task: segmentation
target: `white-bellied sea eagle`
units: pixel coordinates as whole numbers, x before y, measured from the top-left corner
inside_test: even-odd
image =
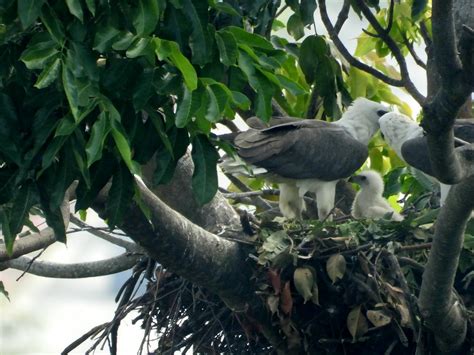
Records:
[[[247,163],[260,168],[255,171],[265,172],[264,177],[271,182],[279,184],[280,190],[279,207],[284,217],[301,219],[305,206],[303,198],[307,191],[315,192],[318,209],[318,216],[320,220],[327,219],[335,203],[335,190],[338,180],[347,178],[363,165],[368,156],[368,144],[373,135],[378,131],[379,127],[378,121],[381,116],[388,112],[388,108],[382,104],[363,98],[357,98],[342,116],[340,120],[333,122],[308,119],[295,119],[291,122],[280,124],[264,129],[252,129],[232,135],[232,140],[238,155]]]

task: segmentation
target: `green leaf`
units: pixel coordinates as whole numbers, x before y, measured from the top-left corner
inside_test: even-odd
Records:
[[[0,168],[0,205],[7,203],[13,196],[15,189],[15,181],[17,177],[17,170],[10,168],[8,166]]]
[[[113,229],[116,225],[120,225],[131,202],[134,194],[134,178],[127,167],[122,164],[117,172],[113,177],[112,184],[108,196],[106,209],[107,213],[107,221],[110,228]]]
[[[181,128],[185,127],[188,123],[192,117],[191,110],[191,106],[192,102],[193,92],[191,91],[185,86],[184,91],[183,97],[179,104],[177,109],[175,121],[176,127]]]
[[[95,16],[96,10],[95,0],[85,0],[86,4],[87,7],[90,12],[93,16]]]
[[[304,25],[310,25],[314,23],[314,14],[316,10],[317,6],[316,0],[301,0],[300,8],[299,9],[299,13],[301,17],[301,19]]]
[[[10,219],[9,212],[11,211],[8,211],[2,208],[1,210],[0,208],[1,226],[2,227],[1,231],[4,238],[5,247],[6,247],[7,254],[11,256],[13,251],[13,247],[16,236],[16,234],[11,233],[10,226]]]
[[[274,49],[271,43],[262,36],[256,34],[250,33],[238,27],[230,26],[225,29],[228,31],[235,37],[239,45],[243,44],[247,45],[251,47],[255,47],[268,50],[272,50]]]
[[[220,117],[220,113],[218,101],[214,92],[211,86],[207,86],[206,89],[209,104],[207,108],[207,111],[205,117],[208,121],[213,122],[213,123],[219,121]]]
[[[315,81],[319,63],[322,58],[326,55],[328,51],[328,47],[325,40],[322,36],[316,36],[308,36],[302,43],[300,48],[299,63],[304,74],[307,82],[309,85]]]
[[[238,51],[237,42],[234,36],[229,32],[224,31],[220,31],[215,33],[215,37],[217,45],[219,50],[220,60],[224,65],[230,66],[236,63],[238,56]]]
[[[192,178],[192,186],[194,195],[198,203],[202,205],[211,201],[217,191],[218,183],[216,166],[219,156],[216,149],[204,135],[197,135],[192,141],[192,159],[194,163],[194,170]]]
[[[85,149],[87,157],[87,166],[88,168],[95,162],[100,159],[101,160],[104,143],[110,131],[110,125],[107,112],[101,112],[97,120],[93,125],[91,131],[91,135]]]
[[[248,97],[241,93],[236,91],[232,91],[232,100],[235,105],[239,108],[243,110],[248,110],[250,107],[251,102],[250,101]]]
[[[153,86],[154,74],[154,69],[150,68],[146,68],[140,76],[137,82],[135,89],[133,93],[133,104],[136,112],[143,109],[146,105],[149,99],[155,94],[155,90]]]
[[[38,17],[41,11],[41,7],[44,5],[44,0],[18,0],[18,14],[22,25],[24,29],[30,26]]]
[[[116,121],[112,121],[111,128],[111,132],[117,148],[121,156],[123,161],[127,166],[130,171],[135,174],[139,174],[139,168],[136,163],[132,161],[132,155],[130,145],[128,141],[124,130],[120,122]]]
[[[103,53],[114,43],[116,39],[120,34],[121,32],[117,29],[109,25],[104,25],[97,27],[100,29],[96,33],[94,40],[93,49],[99,51],[97,52]]]
[[[34,86],[39,89],[42,89],[47,87],[54,81],[58,78],[59,73],[61,66],[61,62],[60,58],[56,58],[55,60],[44,68],[42,72],[39,76]]]
[[[164,143],[156,153],[156,169],[153,176],[153,182],[155,185],[168,183],[172,179],[178,160],[186,153],[189,142],[189,137],[186,129],[179,129],[173,126],[172,130],[168,134],[172,147],[171,151]]]
[[[138,0],[138,7],[136,13],[134,17],[133,24],[137,32],[137,34],[142,36],[147,35],[153,32],[157,24],[160,17],[160,13],[163,9],[163,1],[151,0]]]
[[[77,88],[74,77],[72,73],[66,65],[62,65],[62,81],[64,90],[72,113],[74,118],[77,123],[80,117],[79,106],[79,100],[78,95]]]
[[[20,58],[25,64],[28,69],[43,69],[49,59],[58,53],[57,44],[53,41],[47,41],[45,42],[40,42],[36,44],[29,46],[22,54]]]
[[[36,199],[33,187],[31,183],[25,183],[18,191],[18,192],[14,199],[11,211],[9,229],[13,236],[17,234],[22,230],[25,220],[29,213],[29,211]]]
[[[130,32],[121,32],[120,37],[119,35],[117,41],[112,44],[112,48],[115,50],[127,50],[134,41],[137,38]]]
[[[413,2],[411,10],[411,17],[415,20],[419,19],[420,15],[422,15],[428,3],[428,0],[413,0]]]
[[[292,94],[296,96],[303,95],[307,93],[307,92],[301,85],[289,78],[285,76],[278,74],[276,74],[276,78],[277,78],[281,86],[287,90]]]
[[[81,180],[76,190],[77,200],[75,207],[76,210],[84,210],[88,208],[96,198],[100,190],[109,182],[111,177],[115,172],[117,168],[117,160],[113,154],[109,152],[104,152],[103,158],[90,167],[90,182],[89,186],[85,180]]]
[[[287,23],[287,30],[290,35],[296,40],[297,40],[303,37],[305,33],[304,29],[304,25],[299,15],[295,13],[295,14],[291,15]]]
[[[9,294],[6,289],[3,282],[1,280],[0,282],[0,293],[4,295],[6,297],[8,301],[10,301]]]
[[[151,49],[150,44],[151,39],[149,38],[141,38],[137,40],[127,49],[126,54],[127,58],[135,58],[140,56],[147,55]]]
[[[63,25],[59,18],[57,16],[52,6],[46,6],[42,8],[41,15],[41,20],[56,43],[61,44],[65,41],[65,33]]]
[[[260,72],[256,71],[255,63],[253,62],[251,57],[245,51],[239,51],[239,66],[246,75],[252,88],[257,92],[256,107],[256,115],[261,119],[265,121],[269,120],[272,114],[271,100],[275,91],[274,85]]]
[[[218,11],[224,13],[234,16],[241,17],[241,14],[231,5],[225,2],[215,2],[211,4],[212,7]]]
[[[196,72],[194,68],[187,58],[182,54],[177,43],[175,42],[154,38],[155,47],[155,51],[159,59],[162,60],[165,58],[169,58],[182,74],[185,83],[189,90],[192,91],[196,89],[198,81]]]
[[[74,16],[79,19],[82,24],[83,22],[83,10],[81,5],[81,1],[75,0],[66,0],[66,3],[70,13]]]
[[[203,65],[210,62],[212,52],[210,42],[208,27],[209,20],[208,15],[208,6],[207,2],[201,1],[181,0],[182,9],[181,10],[187,18],[192,29],[188,42],[192,52],[192,62],[199,65]]]
[[[65,228],[64,221],[61,210],[59,206],[52,206],[50,199],[49,191],[45,188],[44,184],[38,184],[38,189],[39,191],[42,210],[47,222],[48,226],[52,228],[54,232],[56,239],[61,242],[66,243],[66,233]]]

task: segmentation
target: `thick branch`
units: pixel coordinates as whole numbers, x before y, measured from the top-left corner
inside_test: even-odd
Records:
[[[20,238],[16,240],[14,245],[12,254],[10,256],[8,255],[4,244],[0,244],[0,262],[16,258],[22,255],[45,248],[57,241],[56,240],[53,229],[48,227],[38,233],[36,233]]]
[[[137,206],[131,206],[127,214],[127,218],[120,227],[134,240],[146,250],[149,255],[171,271],[197,284],[205,287],[217,294],[231,306],[235,309],[241,309],[245,307],[246,301],[250,299],[252,294],[252,289],[250,281],[251,270],[245,260],[246,256],[240,244],[219,237],[207,231],[193,223],[171,208],[161,200],[141,182],[137,180],[143,204],[149,209],[151,216],[151,225]],[[106,199],[103,195],[93,207],[100,215],[104,216]]]
[[[215,233],[219,232],[225,227],[235,230],[240,227],[240,219],[236,212],[224,197],[218,192],[212,201],[202,207],[195,199],[193,194],[191,181],[194,167],[190,154],[186,153],[178,162],[172,182],[165,185],[154,186],[152,190],[159,198],[169,206],[190,220],[208,231]],[[153,174],[156,168],[156,163],[154,158],[143,168],[143,176],[148,186],[152,186]]]
[[[435,174],[442,183],[453,184],[461,181],[468,173],[465,168],[459,161],[454,151],[454,136],[452,129],[459,110],[469,98],[474,88],[474,33],[469,29],[465,29],[458,46],[461,50],[462,59],[457,54],[456,40],[452,10],[452,1],[439,1],[433,1],[432,27],[433,31],[433,48],[437,70],[440,74],[441,86],[431,102],[424,107],[424,118],[421,126],[427,131],[431,163]]]
[[[464,232],[474,206],[474,200],[469,197],[474,196],[474,176],[471,176],[453,187],[438,217],[432,246],[427,265],[426,265],[419,297],[419,306],[426,325],[434,334],[436,343],[440,350],[447,352],[454,352],[464,342],[466,331],[466,315],[463,311],[461,304],[454,298],[452,290],[453,286],[463,241]]]
[[[14,260],[7,261],[0,264],[0,268],[10,268],[25,271],[31,274],[43,277],[54,278],[66,278],[70,279],[79,278],[88,278],[109,275],[121,272],[129,269],[133,267],[139,259],[144,256],[140,255],[127,253],[104,260],[89,262],[66,264],[43,261],[34,261],[30,257],[22,256]]]

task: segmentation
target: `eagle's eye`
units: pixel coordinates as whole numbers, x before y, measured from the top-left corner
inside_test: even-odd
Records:
[[[367,179],[366,176],[361,176],[361,180],[364,181]]]

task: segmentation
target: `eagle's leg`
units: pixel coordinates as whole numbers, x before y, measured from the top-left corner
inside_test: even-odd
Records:
[[[315,192],[318,211],[318,217],[320,221],[325,220],[332,221],[332,215],[329,215],[334,207],[335,203],[335,199],[336,187],[337,181],[333,181],[329,182],[325,182],[321,184]]]
[[[302,219],[302,214],[305,209],[305,205],[304,200],[300,197],[298,193],[298,189],[296,185],[284,183],[280,183],[279,186],[280,190],[279,203],[279,207],[282,214],[285,218],[292,219]]]

